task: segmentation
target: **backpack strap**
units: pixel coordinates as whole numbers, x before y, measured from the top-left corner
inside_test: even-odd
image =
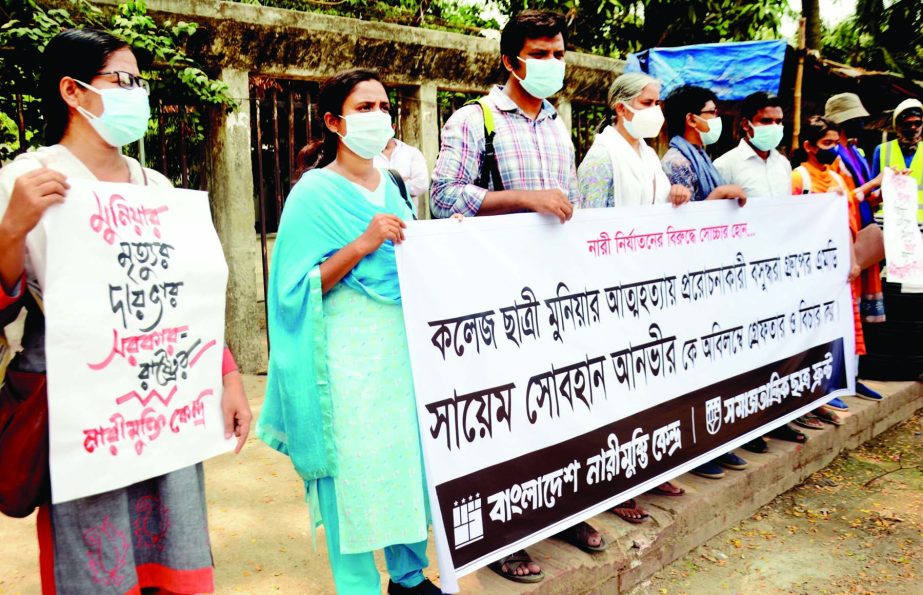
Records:
[[[408,191],[404,180],[400,173],[397,170],[388,168],[388,172],[392,180],[398,188],[400,193],[412,215],[414,220],[418,219],[412,206],[412,204],[409,198]]]
[[[802,194],[810,194],[812,190],[812,182],[810,174],[807,169],[803,165],[796,168],[795,171],[798,172],[802,182]]]
[[[487,97],[485,96],[473,102],[479,105],[483,111],[485,143],[485,150],[482,161],[481,171],[476,183],[478,186],[486,189],[492,182],[492,190],[501,192],[504,188],[498,165],[493,141],[495,134],[493,115],[492,111],[487,101]]]

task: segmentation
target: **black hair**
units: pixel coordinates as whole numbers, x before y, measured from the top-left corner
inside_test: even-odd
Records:
[[[742,100],[740,108],[740,114],[741,118],[746,119],[752,122],[753,119],[759,111],[768,107],[782,107],[780,99],[775,95],[762,91],[758,91],[749,95]]]
[[[69,120],[69,110],[60,93],[60,82],[63,77],[70,77],[88,84],[104,67],[109,58],[114,52],[124,49],[131,49],[127,42],[104,31],[90,28],[65,30],[54,37],[48,44],[43,52],[39,86],[39,90],[45,127],[45,145],[51,145],[60,142],[67,128]]]
[[[838,131],[837,125],[830,120],[818,115],[814,115],[809,117],[802,126],[800,133],[800,139],[802,142],[802,146],[793,147],[791,158],[792,167],[797,167],[808,160],[808,155],[803,147],[803,142],[807,141],[816,147],[819,140],[825,136],[828,131]]]
[[[312,169],[321,168],[333,162],[337,154],[339,139],[338,135],[328,129],[324,121],[325,114],[329,113],[340,116],[345,101],[359,83],[367,81],[374,81],[381,82],[380,76],[376,71],[367,69],[352,69],[337,74],[323,82],[318,92],[318,104],[316,113],[319,121],[320,138],[301,149],[297,158],[299,165],[299,174]]]
[[[566,47],[568,37],[566,23],[564,16],[555,12],[539,10],[524,10],[513,16],[502,29],[500,44],[501,55],[505,55],[515,62],[527,39],[534,39],[546,37],[554,37],[561,33]]]
[[[817,147],[817,142],[822,138],[830,131],[838,131],[838,126],[831,121],[821,116],[816,115],[809,117],[802,127],[801,134],[802,141],[806,141]]]
[[[718,101],[716,94],[712,91],[702,87],[691,85],[685,85],[671,91],[662,103],[669,137],[682,136],[685,131],[686,114],[699,114],[710,100],[717,105]]]

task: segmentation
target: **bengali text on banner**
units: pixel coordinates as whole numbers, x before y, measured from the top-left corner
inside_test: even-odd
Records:
[[[850,240],[845,202],[840,196],[813,196],[752,200],[743,209],[732,201],[641,208],[578,210],[568,223],[536,214],[411,223],[396,253],[443,590],[457,592],[457,578],[516,550],[547,537],[715,457],[850,389],[854,350],[853,307],[847,277],[850,266]]]

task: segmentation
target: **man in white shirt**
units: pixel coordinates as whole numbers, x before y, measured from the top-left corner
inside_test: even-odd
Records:
[[[392,169],[397,171],[403,179],[410,195],[414,199],[423,194],[429,188],[429,171],[423,154],[417,149],[393,137],[382,153],[373,158],[374,167]]]
[[[746,97],[742,102],[740,111],[741,121],[740,125],[741,139],[739,145],[714,161],[715,166],[725,182],[741,186],[748,197],[782,197],[791,195],[792,168],[788,159],[776,150],[783,137],[783,112],[780,101],[776,96],[763,92],[756,92]],[[767,434],[773,438],[801,443],[807,439],[805,435],[787,425],[783,425]],[[765,453],[769,446],[761,437],[741,446],[745,450],[756,453]]]
[[[789,196],[791,192],[791,166],[787,158],[775,150],[783,136],[783,112],[780,101],[776,96],[763,92],[756,92],[746,97],[741,104],[741,139],[739,145],[714,161],[714,165],[724,180],[729,184],[736,184],[743,188],[748,197],[772,197]]]

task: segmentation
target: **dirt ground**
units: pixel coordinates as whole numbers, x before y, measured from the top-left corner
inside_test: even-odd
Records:
[[[828,467],[814,474],[803,484],[778,497],[749,518],[723,532],[658,573],[636,590],[637,594],[681,595],[716,594],[853,594],[902,595],[923,594],[923,470],[923,428],[919,411],[916,417],[897,426],[854,451],[843,453]]]
[[[802,485],[782,495],[747,520],[713,538],[636,589],[636,593],[657,595],[730,593],[743,594],[923,594],[923,585],[918,577],[923,573],[923,471],[914,467],[923,464],[923,428],[920,417],[915,417],[853,452],[841,456]],[[317,549],[313,550],[302,486],[287,459],[251,438],[240,456],[226,455],[206,462],[209,521],[215,560],[216,593],[333,594],[322,529],[317,533]],[[40,594],[34,517],[20,520],[0,517],[0,594]],[[258,412],[266,378],[246,377],[246,388]],[[907,468],[865,483],[902,465]],[[432,566],[426,574],[437,576]]]

